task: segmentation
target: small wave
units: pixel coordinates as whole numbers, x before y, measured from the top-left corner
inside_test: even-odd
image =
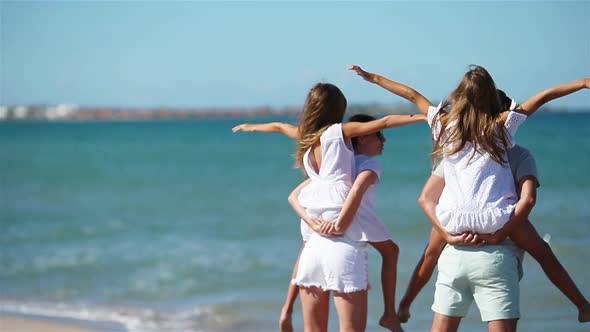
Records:
[[[65,303],[61,302],[32,302],[0,300],[0,311],[5,313],[77,320],[95,323],[99,326],[105,324],[119,325],[129,332],[146,332],[179,331],[187,332],[238,331],[244,330],[244,328],[258,326],[260,322],[253,321],[235,314],[237,309],[231,306],[207,306],[195,307],[178,311],[168,311],[146,308],[114,307],[107,307],[95,305]]]
[[[225,330],[231,320],[223,314],[219,315],[214,308],[204,307],[195,308],[178,312],[165,312],[153,309],[139,308],[106,307],[60,303],[24,302],[0,300],[0,312],[40,316],[96,322],[112,322],[120,324],[129,332],[181,331],[190,332],[197,332],[217,330]]]

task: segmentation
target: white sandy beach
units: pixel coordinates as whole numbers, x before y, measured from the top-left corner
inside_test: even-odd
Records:
[[[116,331],[111,329],[92,329],[68,322],[54,321],[47,318],[43,318],[24,316],[14,316],[2,315],[0,318],[0,331],[5,332],[97,332]],[[117,332],[123,331],[125,330],[117,330]]]

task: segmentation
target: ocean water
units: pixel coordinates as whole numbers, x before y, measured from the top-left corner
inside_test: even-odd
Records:
[[[293,165],[294,142],[278,135],[231,133],[231,128],[238,123],[280,120],[294,123],[296,119],[235,119],[181,121],[70,123],[0,122],[0,312],[118,322],[131,331],[275,331],[295,259],[301,247],[298,219],[286,201],[289,193],[304,177]],[[548,234],[552,248],[586,297],[590,294],[590,114],[536,114],[519,130],[517,140],[537,157],[541,186],[531,219],[542,236]],[[426,124],[387,130],[385,153],[380,159],[384,167],[382,183],[378,189],[378,210],[400,247],[397,301],[402,295],[414,267],[428,239],[430,224],[415,202],[429,173],[430,138]],[[534,260],[526,256],[524,263],[525,275],[521,283],[521,310],[520,331],[588,331],[588,324],[577,324],[577,309],[550,283]],[[412,306],[412,317],[405,331],[429,331],[435,275]],[[382,311],[378,254],[370,251],[369,331],[381,331],[377,323]],[[461,324],[461,331],[486,331],[475,306]],[[299,331],[303,327],[299,301],[294,311],[294,325]],[[337,331],[336,315],[332,308],[329,331]]]

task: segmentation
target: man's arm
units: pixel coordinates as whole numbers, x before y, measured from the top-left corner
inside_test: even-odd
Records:
[[[444,178],[436,175],[431,175],[427,181],[419,198],[418,202],[435,229],[444,239],[448,243],[452,245],[471,245],[476,246],[481,244],[480,236],[478,234],[468,233],[464,233],[457,235],[448,234],[441,225],[436,215],[436,207],[445,185]]]

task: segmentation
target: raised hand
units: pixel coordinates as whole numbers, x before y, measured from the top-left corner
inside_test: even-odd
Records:
[[[351,65],[348,69],[354,71],[365,80],[368,82],[378,85],[392,93],[405,99],[415,104],[422,114],[426,116],[429,108],[432,104],[430,101],[413,88],[384,77],[383,76],[365,71],[357,65]]]
[[[246,132],[251,132],[252,130],[252,125],[250,124],[240,124],[232,128],[232,132],[241,132],[239,131]]]
[[[376,79],[377,75],[364,71],[360,66],[356,65],[353,65],[348,68],[348,69],[354,71],[365,80],[371,83],[376,83]]]

